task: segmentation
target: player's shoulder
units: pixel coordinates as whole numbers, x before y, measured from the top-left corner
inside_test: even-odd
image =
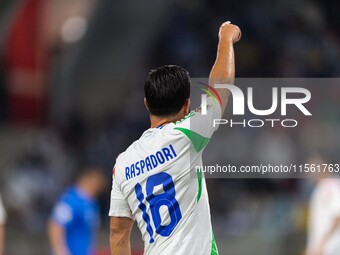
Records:
[[[62,203],[67,204],[72,207],[77,205],[80,199],[75,187],[74,186],[70,186],[72,187],[67,188],[62,194],[59,200],[59,203]]]
[[[326,191],[331,192],[336,194],[340,194],[340,180],[336,178],[324,178],[321,182],[320,188]]]
[[[130,144],[125,150],[118,154],[118,156],[116,158],[116,162],[115,167],[119,167],[122,162],[126,161],[126,159],[131,158],[136,152],[136,147],[139,147],[137,146],[140,142],[140,138]]]

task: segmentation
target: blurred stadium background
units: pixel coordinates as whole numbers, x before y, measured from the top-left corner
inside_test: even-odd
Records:
[[[143,86],[148,70],[163,64],[178,64],[189,70],[192,77],[207,77],[215,57],[218,26],[227,19],[242,27],[243,39],[236,47],[237,77],[338,77],[340,72],[340,35],[339,0],[286,0],[242,1],[204,0],[171,1],[53,0],[1,0],[0,8],[0,190],[8,213],[6,255],[33,255],[48,254],[49,250],[45,230],[45,223],[52,206],[60,193],[71,182],[75,172],[84,164],[96,164],[106,170],[109,179],[116,156],[148,128],[148,117],[143,105]],[[308,199],[313,185],[309,180],[293,179],[242,180],[208,179],[213,221],[218,246],[221,254],[237,254],[288,255],[300,254],[304,250]],[[329,102],[318,109],[322,118],[314,118],[299,131],[286,134],[262,129],[251,136],[252,143],[263,150],[236,150],[226,154],[224,160],[234,161],[250,158],[259,160],[270,150],[274,160],[282,157],[289,162],[303,162],[309,152],[323,151],[327,157],[337,161],[340,149],[340,86],[333,86],[331,90],[317,92],[321,102]],[[102,209],[102,228],[99,240],[101,254],[108,254],[108,228],[109,186],[107,192],[101,199]],[[243,130],[230,134],[230,144],[241,144],[250,134]],[[132,237],[135,254],[139,254],[143,246],[136,228]]]

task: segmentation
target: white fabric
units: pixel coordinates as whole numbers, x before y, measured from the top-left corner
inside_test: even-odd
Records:
[[[4,224],[6,220],[6,213],[4,207],[2,203],[1,196],[0,197],[0,225]]]
[[[319,182],[312,195],[310,206],[310,216],[308,238],[308,254],[310,254],[318,248],[321,241],[323,237],[327,234],[337,218],[340,217],[340,179],[323,179],[319,181]],[[340,229],[338,229],[332,236],[328,242],[324,251],[323,255],[340,255]]]
[[[63,202],[59,202],[55,207],[53,210],[53,219],[59,224],[63,226],[65,226],[70,223],[73,219],[74,215],[72,208],[68,204]]]

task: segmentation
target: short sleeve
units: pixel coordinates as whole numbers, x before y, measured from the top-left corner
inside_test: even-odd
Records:
[[[113,174],[112,182],[111,199],[110,205],[109,216],[116,217],[126,217],[130,218],[134,220],[131,210],[116,181],[115,174]]]
[[[6,213],[4,207],[2,203],[1,196],[0,197],[0,225],[5,224],[6,218]]]
[[[51,219],[59,225],[65,227],[72,222],[72,221],[74,217],[74,212],[72,208],[68,203],[61,201],[56,204],[56,205],[53,209]]]
[[[218,129],[218,125],[219,121],[214,121],[221,118],[222,114],[220,105],[218,101],[207,96],[207,104],[206,113],[203,114],[201,107],[191,112],[182,120],[175,123],[174,129],[179,131],[185,134],[189,138],[193,145],[196,151],[197,152],[201,151],[209,142],[214,132]]]

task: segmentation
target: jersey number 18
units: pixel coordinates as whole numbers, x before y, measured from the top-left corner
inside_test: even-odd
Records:
[[[154,231],[151,225],[150,215],[147,212],[147,208],[144,202],[144,197],[149,204],[152,218],[155,228],[155,232],[165,237],[169,236],[172,232],[181,219],[182,217],[178,202],[175,197],[175,189],[173,181],[171,175],[164,172],[160,173],[156,174],[149,177],[146,182],[146,199],[143,193],[141,185],[138,182],[135,186],[135,192],[138,199],[140,203],[138,207],[142,212],[142,219],[147,223],[146,229],[150,236],[150,243],[154,243],[153,235]],[[168,210],[170,217],[170,223],[167,225],[161,225],[162,221],[160,213],[160,207],[166,206]],[[157,185],[162,185],[164,192],[160,194],[154,195],[153,193],[154,187],[159,186]]]

